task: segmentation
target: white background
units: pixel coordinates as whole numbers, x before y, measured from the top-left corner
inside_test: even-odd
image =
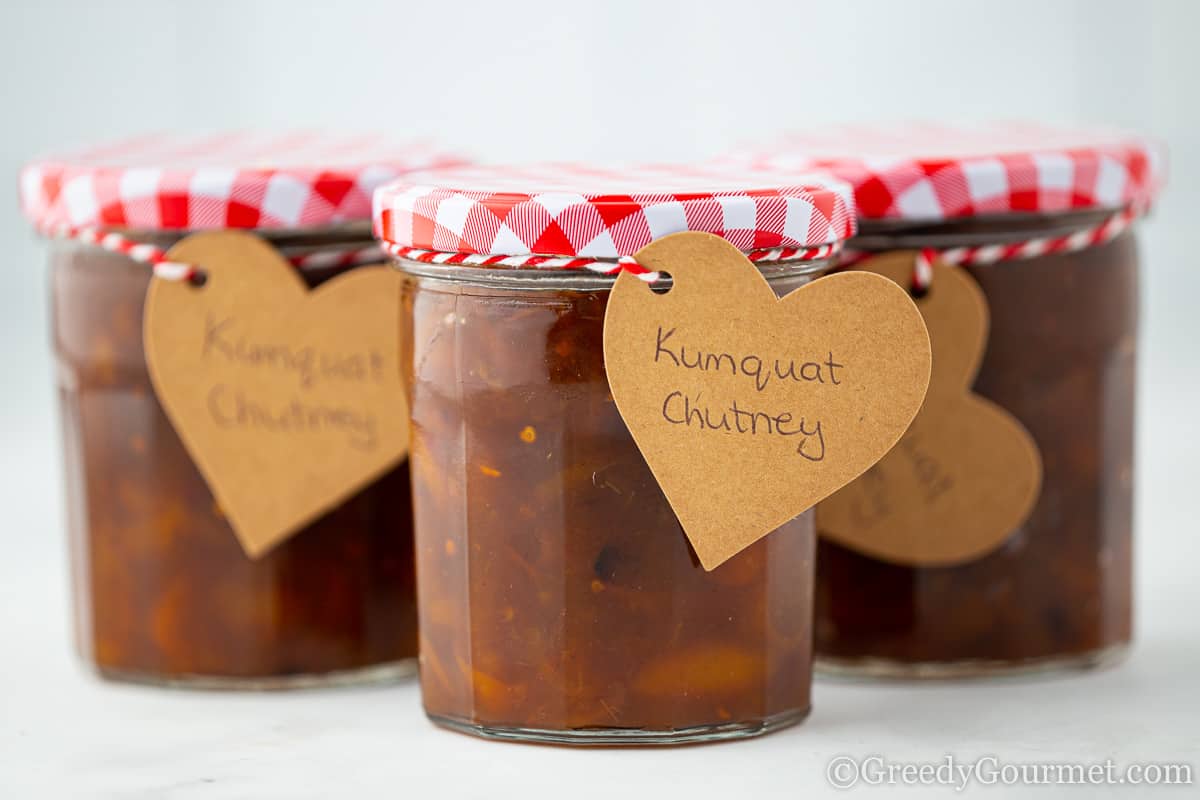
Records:
[[[0,798],[39,798],[651,796],[808,797],[827,789],[824,766],[836,754],[928,761],[994,755],[1004,760],[1185,761],[1200,769],[1200,631],[1195,461],[1200,315],[1200,227],[1200,2],[1119,0],[794,2],[658,3],[633,0],[555,3],[350,0],[335,2],[85,2],[0,0],[0,187],[0,244],[5,255],[0,320],[6,364],[0,410]],[[1171,184],[1143,232],[1145,274],[1138,486],[1138,643],[1128,664],[1097,674],[982,684],[857,686],[818,683],[813,716],[800,728],[752,742],[666,751],[578,751],[485,743],[435,730],[420,717],[416,687],[264,696],[168,692],[98,684],[70,656],[57,441],[46,331],[43,250],[17,214],[14,177],[21,163],[39,153],[150,129],[365,128],[434,136],[484,159],[687,159],[809,123],[895,117],[973,119],[999,116],[1119,124],[1161,136],[1171,147]],[[1194,787],[1145,791],[1148,796],[1194,796]],[[1024,791],[1049,798],[1067,790]]]

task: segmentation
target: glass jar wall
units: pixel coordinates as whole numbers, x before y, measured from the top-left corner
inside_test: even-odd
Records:
[[[416,649],[416,620],[408,468],[404,463],[257,560],[247,557],[157,400],[147,372],[142,343],[142,311],[152,268],[121,255],[84,245],[55,244],[52,257],[52,296],[79,651],[106,677],[146,682],[245,688],[271,688],[390,678],[413,671]],[[331,274],[304,271],[312,286]]]
[[[818,667],[839,673],[936,677],[1101,664],[1121,655],[1131,638],[1134,420],[1138,261],[1133,233],[1127,232],[1116,239],[1080,250],[967,267],[986,297],[991,320],[987,349],[973,390],[1014,414],[1034,438],[1043,462],[1042,489],[1031,515],[994,551],[969,563],[930,567],[889,564],[822,538],[819,547],[815,630]],[[988,245],[1070,234],[1096,223],[1094,215],[1019,221],[972,221],[923,226],[862,223],[859,245],[871,251]]]
[[[705,572],[613,403],[604,367],[601,331],[612,278],[401,263],[407,276],[403,305],[412,351],[405,359],[413,420],[411,449],[421,625],[421,679],[425,710],[439,724],[487,736],[575,743],[671,743],[752,735],[797,722],[810,706],[813,533],[812,512],[803,514],[710,572]],[[814,265],[782,270],[771,282],[781,294],[806,282]]]

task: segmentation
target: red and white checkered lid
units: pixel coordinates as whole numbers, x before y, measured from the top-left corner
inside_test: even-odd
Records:
[[[1117,131],[1068,129],[1027,122],[962,125],[927,123],[834,127],[790,135],[765,146],[734,154],[728,162],[768,171],[806,169],[824,169],[853,184],[858,213],[865,219],[933,220],[1013,213],[1056,213],[1092,209],[1117,210],[1132,207],[1145,211],[1162,185],[1165,159],[1161,147],[1147,139]]]
[[[408,172],[465,163],[460,159],[426,143],[397,142],[377,135],[338,135],[302,132],[289,134],[151,135],[37,161],[26,166],[20,176],[21,203],[26,214],[40,229],[81,228],[151,230],[195,230],[221,228],[270,229],[307,229],[370,219],[373,189]]]
[[[480,167],[439,171],[402,178],[376,191],[374,217],[376,233],[395,254],[441,262],[571,268],[630,257],[653,240],[679,231],[703,231],[720,235],[745,252],[784,252],[783,258],[801,257],[801,249],[835,246],[853,234],[855,222],[850,186],[836,179],[809,174],[777,175],[767,181],[744,170],[666,165],[607,168],[565,164],[550,164],[521,167]]]

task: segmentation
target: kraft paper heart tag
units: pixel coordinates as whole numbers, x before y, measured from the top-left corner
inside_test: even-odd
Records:
[[[387,266],[360,267],[336,277],[310,291],[297,272],[274,248],[250,233],[221,230],[191,235],[170,250],[170,259],[200,266],[206,278],[201,286],[185,281],[152,280],[146,301],[143,336],[148,368],[159,400],[247,553],[256,558],[404,459],[408,443],[407,414],[399,367],[399,274]]]
[[[924,324],[907,292],[885,278],[867,273],[847,273],[821,278],[780,298],[746,256],[722,238],[707,233],[676,233],[651,243],[635,255],[641,266],[673,276],[671,291],[660,295],[631,273],[618,276],[604,317],[604,359],[615,403],[705,568],[710,570],[862,474],[895,444],[921,406],[930,372],[930,346]]]
[[[1042,466],[1039,451],[1031,435],[1008,411],[971,391],[986,345],[990,317],[982,290],[965,270],[934,260],[930,290],[916,302],[928,327],[933,349],[933,371],[925,403],[911,427],[894,450],[858,480],[819,505],[816,518],[821,536],[877,559],[913,566],[953,565],[978,558],[1000,546],[1029,516],[1040,492]],[[909,285],[916,253],[898,252],[872,258],[855,269],[885,276],[901,285]]]

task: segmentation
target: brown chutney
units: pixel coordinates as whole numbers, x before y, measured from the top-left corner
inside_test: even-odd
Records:
[[[813,514],[803,514],[710,572],[705,572],[613,402],[603,362],[603,323],[608,287],[549,290],[481,284],[485,271],[457,267],[455,274],[433,278],[424,265],[401,262],[402,268],[427,274],[409,276],[404,294],[405,325],[412,333],[409,382],[413,420],[411,451],[420,599],[422,692],[426,712],[440,724],[494,737],[601,743],[671,742],[763,732],[804,718],[810,706]],[[807,279],[780,281],[790,287]]]
[[[967,267],[987,298],[991,321],[987,350],[973,390],[1011,412],[1031,433],[1041,454],[1044,472],[1041,493],[1031,515],[999,548],[977,560],[953,566],[917,567],[883,562],[824,539],[819,542],[816,605],[816,647],[820,667],[842,672],[930,677],[1104,662],[1122,653],[1131,638],[1134,411],[1138,305],[1138,259],[1133,232],[1127,232],[1113,241],[1081,250]],[[1014,241],[1077,230],[1096,221],[1095,214],[1065,218],[961,222],[922,227],[862,223],[862,243],[871,250],[953,246]]]
[[[408,467],[406,462],[256,560],[247,556],[157,400],[147,370],[142,343],[142,313],[152,268],[119,254],[84,245],[53,245],[51,291],[63,440],[78,650],[106,677],[145,682],[228,687],[273,688],[384,677],[411,671],[417,645]],[[332,271],[304,271],[305,280],[316,286]]]

